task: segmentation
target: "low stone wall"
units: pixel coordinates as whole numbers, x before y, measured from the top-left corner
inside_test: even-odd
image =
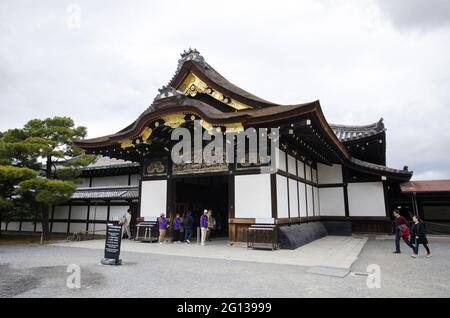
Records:
[[[324,225],[327,231],[328,235],[339,236],[352,236],[352,224],[351,222],[341,221],[322,221],[321,223]]]
[[[279,241],[281,249],[295,249],[313,241],[329,235],[324,225],[320,222],[314,222],[312,223],[307,223],[284,226],[279,227]]]

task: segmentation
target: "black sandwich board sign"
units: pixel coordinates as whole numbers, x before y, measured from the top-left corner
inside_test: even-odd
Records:
[[[120,257],[120,253],[122,230],[122,226],[109,223],[107,225],[105,245],[104,257],[101,261],[102,264],[107,265],[120,265],[122,261],[119,257]]]

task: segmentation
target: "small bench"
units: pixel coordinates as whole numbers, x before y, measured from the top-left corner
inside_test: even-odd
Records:
[[[278,239],[278,230],[276,225],[269,225],[265,224],[263,225],[259,224],[255,224],[250,226],[247,230],[247,248],[258,249],[268,249],[275,250],[279,248]]]

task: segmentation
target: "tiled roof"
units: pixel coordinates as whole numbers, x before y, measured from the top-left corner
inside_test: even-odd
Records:
[[[98,187],[88,188],[90,187],[82,188],[78,188],[74,193],[70,199],[135,199],[139,198],[139,186],[112,186],[110,187]]]
[[[335,134],[341,142],[344,142],[356,140],[375,135],[382,133],[386,130],[382,118],[379,121],[373,124],[363,126],[341,125],[329,124]]]
[[[406,193],[410,193],[414,192],[418,193],[435,192],[450,192],[450,180],[431,180],[427,181],[412,181],[403,183],[400,185],[402,192]]]
[[[95,161],[83,169],[86,170],[95,170],[109,168],[122,168],[139,166],[139,163],[117,159],[111,158],[104,156],[98,156],[98,157]]]
[[[369,169],[381,172],[383,172],[395,174],[407,176],[412,176],[412,171],[407,170],[405,166],[405,168],[406,169],[402,170],[391,168],[381,165],[374,164],[369,162],[360,160],[353,157],[352,157],[350,161],[355,164]]]

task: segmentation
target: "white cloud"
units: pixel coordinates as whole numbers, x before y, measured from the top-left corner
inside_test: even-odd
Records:
[[[172,77],[181,51],[191,46],[200,50],[210,64],[235,84],[257,95],[274,102],[289,104],[320,100],[326,116],[332,123],[359,124],[374,122],[383,116],[388,130],[388,165],[401,168],[406,164],[420,176],[449,177],[448,162],[450,143],[448,119],[450,96],[447,89],[450,79],[450,29],[445,27],[427,27],[424,33],[419,22],[407,31],[393,20],[398,9],[376,0],[350,1],[312,0],[275,2],[271,1],[228,1],[224,4],[208,1],[135,1],[128,3],[121,1],[40,1],[38,5],[31,1],[10,1],[0,3],[0,110],[2,114],[0,130],[20,126],[30,118],[69,114],[78,123],[88,127],[90,137],[113,133],[129,124],[151,103],[159,88]],[[81,24],[79,29],[68,29],[66,8],[71,2],[81,7]]]

